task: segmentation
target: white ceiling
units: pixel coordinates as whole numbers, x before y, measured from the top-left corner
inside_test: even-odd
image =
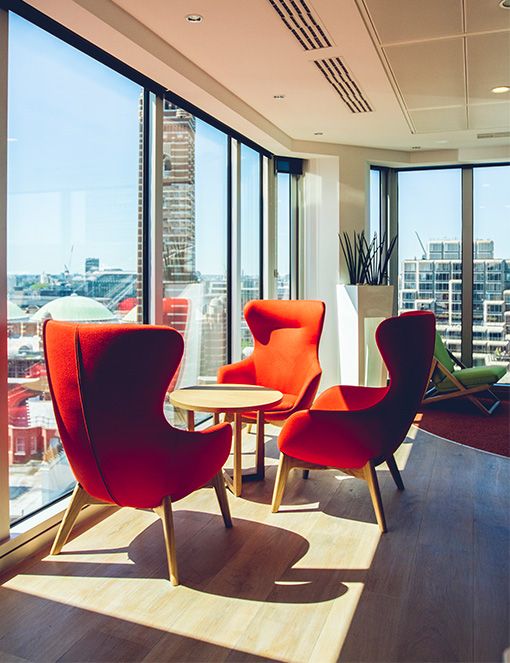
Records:
[[[497,85],[510,85],[510,9],[500,8],[498,0],[284,0],[117,0],[36,0],[33,4],[52,7],[53,16],[104,47],[112,43],[111,27],[152,54],[150,61],[133,54],[131,64],[226,123],[237,123],[229,114],[233,111],[288,147],[306,141],[406,150],[443,150],[510,145],[510,93],[496,95],[490,90]],[[368,108],[353,112],[343,99],[351,93],[340,95],[314,62],[321,59],[342,66]],[[285,8],[311,11],[304,19],[320,28],[329,44],[319,48],[305,48],[287,26],[295,26]],[[88,30],[84,28],[83,9],[96,21]],[[185,16],[196,13],[204,17],[201,23],[188,23]],[[126,60],[126,45],[119,44],[114,53]],[[108,30],[102,29],[99,20],[108,24]],[[83,14],[75,13],[77,4]]]

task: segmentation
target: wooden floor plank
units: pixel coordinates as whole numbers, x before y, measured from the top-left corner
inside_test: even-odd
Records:
[[[266,426],[266,480],[244,483],[241,497],[228,496],[234,527],[225,529],[213,490],[202,490],[173,505],[181,586],[172,587],[168,579],[161,522],[154,513],[122,509],[69,540],[60,556],[36,558],[5,578],[0,590],[0,663],[95,661],[196,661],[307,663],[446,661],[500,663],[509,644],[509,568],[510,460],[450,443],[413,428],[396,455],[406,490],[398,492],[385,465],[377,469],[389,533],[379,533],[366,483],[334,471],[312,472],[306,481],[298,470],[290,473],[280,512],[271,514],[270,505],[278,461],[277,429]],[[242,463],[250,465],[255,436],[245,433],[246,447]]]

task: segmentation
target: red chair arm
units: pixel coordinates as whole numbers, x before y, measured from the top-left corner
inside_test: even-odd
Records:
[[[315,367],[310,372],[296,398],[295,404],[292,409],[296,411],[301,410],[308,409],[311,407],[317,392],[322,374],[321,370]]]
[[[256,384],[256,379],[255,368],[252,356],[250,356],[240,361],[232,364],[225,365],[219,368],[217,372],[217,383],[220,384],[224,383],[233,384]]]
[[[369,408],[375,405],[384,398],[388,391],[388,387],[369,387],[349,385],[341,385],[328,388],[318,396],[311,409],[324,410],[351,411]]]
[[[278,438],[278,448],[285,454],[301,460],[331,467],[361,468],[372,458],[380,458],[382,451],[383,432],[380,418],[372,415],[367,411],[342,411],[338,412],[319,410],[309,410],[295,413],[286,421]]]

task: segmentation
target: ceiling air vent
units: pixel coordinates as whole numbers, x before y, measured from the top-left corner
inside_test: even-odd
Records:
[[[499,131],[501,132],[481,133],[477,134],[477,138],[480,139],[497,138],[501,138],[510,137],[510,131]]]
[[[289,29],[305,50],[312,50],[331,47],[332,43],[326,35],[325,30],[314,16],[304,0],[268,0],[278,14],[285,25]]]
[[[374,111],[373,109],[356,82],[344,63],[341,58],[329,58],[331,59],[315,60],[314,63],[336,91],[352,113],[362,113]]]

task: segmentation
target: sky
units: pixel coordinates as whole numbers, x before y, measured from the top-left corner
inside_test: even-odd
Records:
[[[461,168],[448,169],[405,171],[400,172],[398,180],[399,196],[399,258],[421,258],[423,253],[416,232],[426,248],[428,241],[446,239],[461,239]],[[494,239],[495,258],[510,258],[510,167],[495,167],[479,167],[474,170],[474,239]]]
[[[8,179],[8,273],[60,273],[67,267],[72,271],[83,272],[86,257],[101,257],[101,267],[136,269],[136,255],[139,121],[138,110],[141,88],[137,85],[43,31],[11,13],[9,50]]]

